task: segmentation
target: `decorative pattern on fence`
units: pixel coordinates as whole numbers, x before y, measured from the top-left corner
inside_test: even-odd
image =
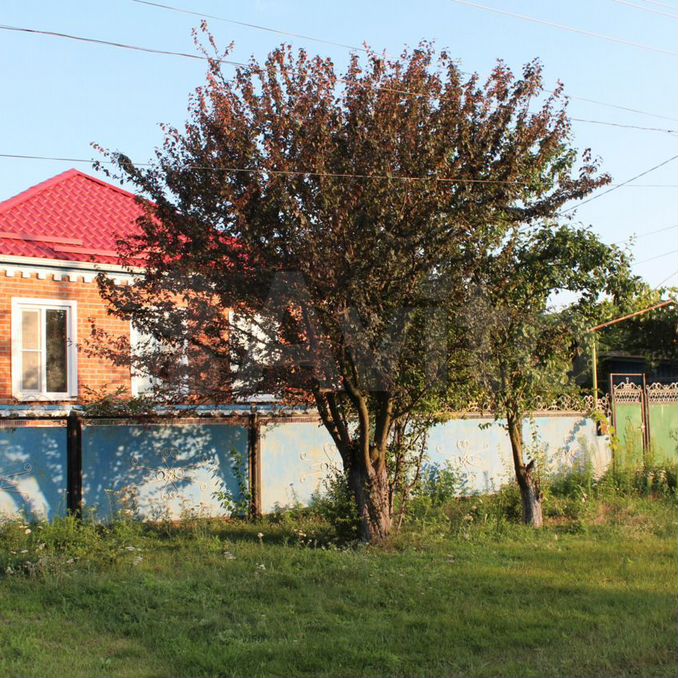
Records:
[[[20,493],[19,484],[22,477],[29,476],[32,472],[33,469],[31,463],[25,463],[22,470],[16,472],[3,475],[0,475],[0,492],[16,493]]]
[[[667,404],[678,403],[678,381],[670,384],[666,384],[654,383],[647,386],[647,395],[650,403],[661,404]]]
[[[596,403],[593,395],[572,393],[574,394],[563,394],[551,399],[537,398],[531,413],[533,416],[550,413],[570,413],[589,414],[596,410],[603,412],[608,417],[610,413],[610,397],[606,394],[599,396]],[[473,400],[459,407],[453,414],[463,415],[488,416],[491,412],[490,403],[477,400]]]

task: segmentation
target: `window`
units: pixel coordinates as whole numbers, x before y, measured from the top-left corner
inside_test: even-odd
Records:
[[[266,332],[261,326],[264,321],[263,317],[257,314],[253,317],[242,315],[232,310],[229,313],[229,323],[239,335],[239,343],[246,353],[246,359],[254,363],[244,367],[254,371],[256,377],[266,364],[274,364],[277,356],[276,351],[271,349],[271,342]],[[237,378],[237,371],[241,368],[231,353],[231,370],[236,376],[232,384],[236,402],[259,403],[276,402],[280,399],[273,394],[260,392],[237,396],[239,390],[251,388],[255,385]]]
[[[181,392],[188,395],[185,385],[186,374],[180,374],[188,366],[188,356],[186,344],[181,350],[171,347],[155,336],[140,329],[132,322],[130,326],[130,344],[133,362],[131,373],[131,392],[134,397],[142,396],[151,398],[161,390],[164,382],[169,384],[176,383],[177,378],[184,381],[183,387],[179,384]],[[153,365],[153,375],[148,371],[148,363]]]
[[[133,358],[140,359],[149,354],[154,355],[160,348],[160,342],[151,335],[144,332],[131,323],[130,330],[130,341]],[[154,392],[160,385],[160,380],[156,377],[150,375],[140,366],[133,366],[131,372],[131,389],[133,397],[146,396],[152,396]]]
[[[23,400],[60,400],[77,396],[77,357],[76,336],[77,302],[39,299],[16,299],[12,299],[12,372],[14,397]]]

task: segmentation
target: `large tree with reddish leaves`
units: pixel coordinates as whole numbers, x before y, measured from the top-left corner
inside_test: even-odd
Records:
[[[532,62],[517,77],[500,61],[486,80],[464,76],[450,57],[425,43],[393,60],[370,52],[364,60],[352,56],[346,74],[339,78],[331,61],[282,47],[273,51],[262,65],[253,60],[228,76],[219,54],[210,57],[207,81],[190,99],[190,118],[183,129],[166,128],[165,142],[151,168],[136,167],[124,154],[111,153],[123,175],[149,203],[141,234],[120,245],[125,256],[145,258],[146,273],[129,288],[100,283],[116,314],[130,318],[147,334],[163,338],[163,349],[133,358],[165,376],[157,392],[164,397],[212,401],[269,392],[288,402],[313,403],[339,452],[360,514],[363,539],[376,541],[390,534],[392,507],[388,488],[393,425],[424,404],[430,407],[463,373],[464,338],[454,327],[455,310],[468,299],[468,285],[483,257],[518,227],[554,217],[564,202],[584,196],[609,180],[586,153],[581,157],[569,145],[570,128],[561,87],[544,97],[540,63]],[[107,348],[116,360],[128,359],[130,347],[112,341]]]

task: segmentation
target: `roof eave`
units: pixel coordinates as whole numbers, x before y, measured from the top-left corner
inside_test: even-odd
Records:
[[[137,274],[144,273],[145,269],[138,267],[130,267],[113,264],[97,262],[83,262],[70,260],[52,259],[37,257],[29,257],[13,255],[4,255],[0,254],[0,265],[5,264],[30,266],[37,268],[41,267],[75,269],[87,271]]]

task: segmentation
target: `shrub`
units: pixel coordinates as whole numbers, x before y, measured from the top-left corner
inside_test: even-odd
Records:
[[[322,481],[321,490],[314,493],[309,504],[310,514],[323,520],[333,527],[338,539],[346,542],[358,539],[360,531],[360,520],[345,472],[336,467],[330,467],[329,473]]]
[[[677,486],[678,464],[665,463],[663,464],[645,464],[636,468],[620,468],[609,470],[601,480],[600,485],[610,492],[616,494],[648,496],[659,496],[674,497],[678,496]]]
[[[584,503],[593,498],[606,499],[623,496],[658,497],[678,497],[677,488],[678,464],[657,464],[647,463],[635,468],[611,468],[599,478],[596,478],[590,469],[575,470],[550,477],[545,484],[546,506],[550,503],[563,506],[563,500],[571,500]]]
[[[444,465],[429,463],[423,467],[419,481],[413,489],[408,512],[409,519],[417,522],[442,519],[449,519],[450,515],[444,509],[450,507],[459,497],[468,493],[468,484],[465,474],[448,463]]]
[[[495,509],[498,515],[511,522],[522,522],[523,512],[522,498],[519,487],[516,481],[511,481],[501,487],[499,491],[495,496]]]

